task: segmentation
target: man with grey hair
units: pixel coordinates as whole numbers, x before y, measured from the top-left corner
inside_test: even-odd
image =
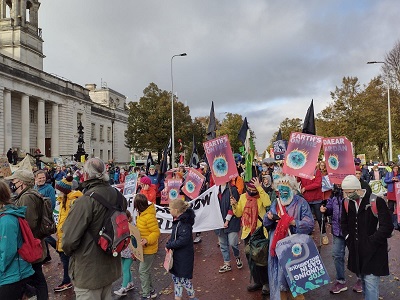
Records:
[[[82,185],[84,195],[77,199],[72,206],[69,214],[64,224],[62,229],[64,233],[62,242],[64,253],[70,257],[70,263],[69,268],[71,277],[76,295],[76,299],[80,300],[85,299],[97,299],[108,300],[112,299],[111,294],[111,284],[121,276],[121,263],[120,256],[114,257],[104,252],[94,241],[94,237],[98,235],[104,220],[107,210],[102,204],[89,196],[90,192],[95,192],[100,195],[114,207],[117,203],[117,190],[110,186],[108,176],[104,162],[98,158],[92,158],[85,162],[83,173],[84,181]],[[123,200],[123,207],[126,211],[127,205],[125,197]]]
[[[39,193],[39,192],[33,189],[34,183],[34,176],[31,170],[17,169],[11,176],[4,178],[10,181],[10,191],[17,196],[13,199],[16,206],[20,207],[25,205],[27,208],[25,217],[30,227],[35,238],[39,238],[42,212],[43,199]],[[42,268],[43,261],[48,253],[45,244],[44,239],[41,239],[42,249],[42,258],[31,264],[35,272],[32,276],[28,278],[27,284],[33,286],[36,290],[37,300],[44,300],[48,299],[48,289],[45,277],[44,276]]]

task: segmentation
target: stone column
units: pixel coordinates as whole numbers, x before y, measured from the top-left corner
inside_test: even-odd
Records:
[[[59,108],[58,104],[54,103],[53,104],[52,109],[52,113],[51,117],[52,121],[52,127],[51,146],[51,156],[54,157],[59,157]]]
[[[11,91],[5,89],[3,93],[4,97],[4,128],[5,143],[4,148],[6,153],[13,146],[12,143],[12,122],[11,95]]]
[[[43,99],[38,99],[38,120],[37,125],[38,123],[37,132],[37,148],[39,148],[44,155],[45,153],[45,103]]]
[[[23,94],[21,98],[21,149],[27,153],[30,153],[30,122],[29,101],[29,96],[25,94]]]

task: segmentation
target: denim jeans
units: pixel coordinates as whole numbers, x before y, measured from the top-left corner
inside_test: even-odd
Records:
[[[66,284],[71,282],[71,280],[68,273],[69,261],[69,256],[65,255],[65,253],[63,252],[59,252],[60,259],[62,263],[63,267],[63,279],[62,284]]]
[[[151,294],[149,293],[153,290],[152,275],[151,277],[152,266],[155,256],[155,254],[144,254],[143,257],[144,258],[143,262],[140,262],[139,267],[139,275],[141,283],[142,293],[143,291],[143,297],[148,296]]]
[[[380,278],[381,277],[370,274],[371,275],[361,275],[362,284],[363,290],[364,300],[378,300],[379,298],[379,284]]]
[[[396,201],[393,201],[389,200],[388,203],[388,207],[391,215],[392,221],[395,230],[399,228],[398,220],[397,219],[396,206]]]
[[[231,246],[235,257],[239,257],[240,255],[238,245],[238,232],[235,232],[225,233],[223,229],[221,229],[218,236],[220,247],[224,262],[230,262],[230,255],[229,246]]]
[[[333,242],[332,255],[336,271],[336,280],[341,283],[345,283],[345,239],[342,237],[340,237],[333,235]]]

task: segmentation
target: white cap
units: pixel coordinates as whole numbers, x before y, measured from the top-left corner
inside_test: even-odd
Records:
[[[361,188],[361,184],[357,177],[354,175],[347,175],[343,180],[341,186],[343,190],[360,190]]]

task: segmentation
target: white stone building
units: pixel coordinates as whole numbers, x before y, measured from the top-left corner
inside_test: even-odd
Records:
[[[0,0],[0,148],[0,154],[5,154],[9,148],[18,148],[21,156],[25,152],[33,153],[38,147],[48,157],[70,156],[76,153],[78,136],[77,131],[77,126],[81,120],[84,128],[85,151],[91,156],[99,157],[106,161],[112,159],[116,162],[122,163],[130,161],[130,151],[124,144],[124,133],[127,127],[128,115],[125,96],[105,86],[97,90],[95,84],[88,84],[85,88],[75,83],[50,74],[43,71],[43,58],[41,30],[38,26],[38,12],[40,4],[37,0]]]

